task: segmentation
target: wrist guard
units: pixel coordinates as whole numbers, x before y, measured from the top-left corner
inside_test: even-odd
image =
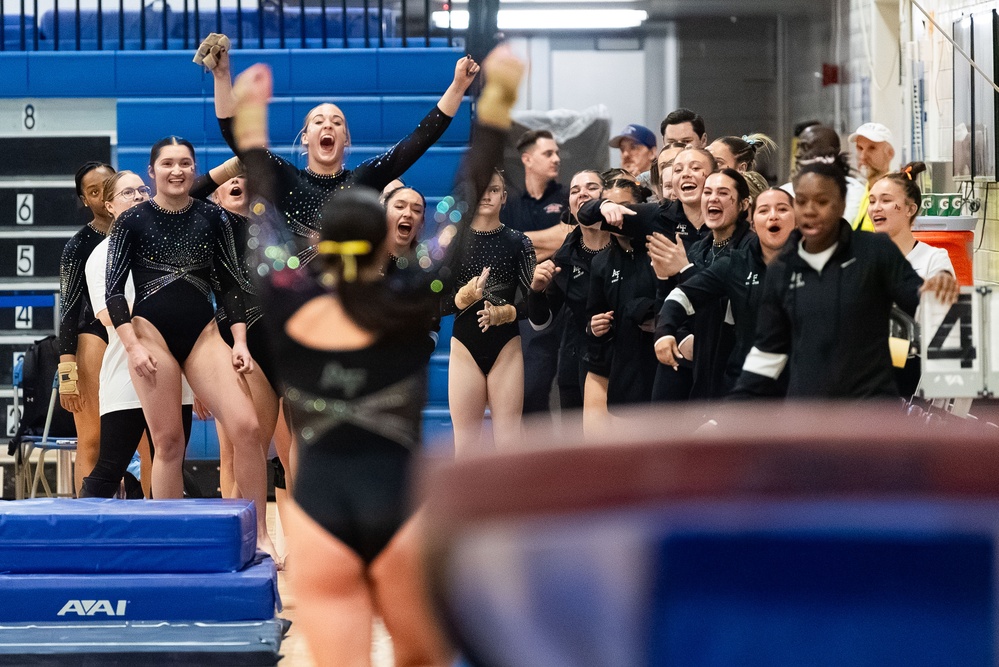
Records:
[[[78,371],[76,362],[60,362],[58,365],[59,395],[80,395],[78,384]]]

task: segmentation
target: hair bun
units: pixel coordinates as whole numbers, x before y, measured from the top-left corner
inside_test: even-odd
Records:
[[[910,162],[900,169],[900,173],[904,174],[911,180],[915,180],[919,175],[927,170],[925,163],[918,161]]]

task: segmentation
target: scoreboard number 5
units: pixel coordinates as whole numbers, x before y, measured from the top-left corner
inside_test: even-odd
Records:
[[[18,245],[16,248],[16,276],[34,276],[34,251],[35,249],[33,245]]]

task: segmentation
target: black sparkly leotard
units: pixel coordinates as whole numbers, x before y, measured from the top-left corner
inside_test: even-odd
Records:
[[[140,316],[151,322],[163,337],[171,353],[180,365],[185,362],[199,335],[215,314],[211,299],[214,282],[220,285],[217,301],[223,305],[231,322],[244,322],[246,318],[242,291],[239,286],[241,258],[237,256],[233,229],[227,214],[216,205],[192,198],[188,206],[177,212],[163,210],[152,200],[133,207],[119,217],[110,236],[107,276],[107,308],[115,327],[128,323],[132,316]],[[124,295],[124,287],[129,270],[133,276],[137,293],[131,314]]]
[[[370,563],[377,556],[408,517],[407,487],[410,458],[419,446],[422,407],[426,396],[426,349],[403,340],[380,340],[362,349],[350,351],[331,351],[308,348],[279,331],[272,343],[278,357],[284,361],[281,368],[286,386],[283,396],[291,412],[299,449],[299,466],[294,488],[295,499],[303,510]],[[335,450],[333,466],[329,460],[331,448]]]
[[[91,305],[87,285],[85,268],[87,260],[95,247],[104,240],[105,235],[89,224],[78,231],[66,244],[60,262],[60,308],[59,351],[60,355],[76,355],[78,333],[88,333],[99,337],[107,344],[107,329],[96,318]]]
[[[414,327],[403,336],[379,335],[370,346],[355,350],[315,349],[290,338],[284,326],[304,302],[320,294],[322,298],[336,297],[336,292],[318,283],[311,271],[289,270],[287,260],[295,255],[296,245],[277,207],[260,200],[263,213],[251,215],[252,229],[257,232],[254,276],[267,314],[264,320],[294,430],[300,459],[294,487],[295,500],[311,518],[371,564],[409,516],[408,479],[412,456],[418,451],[421,439],[421,412],[426,400],[426,368],[432,349],[426,342],[442,292],[451,291],[447,269],[450,249],[462,242],[466,227],[459,214],[470,209],[466,202],[477,202],[502,155],[505,132],[479,127],[461,170],[463,178],[456,189],[452,210],[459,213],[458,222],[449,226],[426,244],[427,257],[444,258],[424,272],[413,263],[405,268],[396,267],[378,284],[394,303],[425,306],[425,326]],[[273,192],[275,164],[266,151],[252,150],[243,155],[251,189],[263,196]],[[449,246],[441,242],[454,236]]]
[[[478,314],[487,300],[494,306],[520,303],[524,305],[533,276],[536,260],[533,245],[526,235],[501,224],[497,229],[485,232],[472,229],[456,254],[455,289],[444,303],[444,315],[456,313],[452,335],[467,348],[484,375],[488,375],[503,347],[511,340],[521,334],[516,321],[482,330],[479,326]],[[457,289],[479,276],[486,267],[490,268],[483,298],[460,311],[454,303]],[[526,304],[517,309],[526,317]]]
[[[344,169],[333,175],[318,174],[309,169],[299,169],[286,160],[267,150],[267,154],[274,163],[271,176],[276,180],[274,203],[283,214],[289,230],[299,238],[300,251],[298,255],[303,265],[316,256],[315,245],[319,230],[319,220],[323,205],[335,193],[356,185],[364,185],[379,191],[410,168],[446,131],[452,120],[435,105],[418,125],[412,133],[383,153],[365,161],[353,170]],[[219,118],[221,133],[234,153],[239,154],[232,130],[232,118]]]
[[[239,264],[238,284],[242,293],[246,322],[246,341],[247,347],[254,361],[277,393],[276,377],[272,363],[273,355],[267,343],[267,337],[259,323],[264,315],[256,289],[250,277],[248,264],[243,260]],[[224,209],[231,222],[235,247],[240,256],[244,253],[249,239],[248,230],[249,221],[247,217],[228,209]],[[210,197],[220,186],[206,174],[195,181],[190,193],[195,198],[210,201]],[[226,310],[216,304],[215,317],[221,337],[231,348],[234,342]],[[214,285],[216,291],[221,291],[221,285]]]
[[[273,355],[267,341],[267,336],[260,322],[264,316],[257,291],[250,278],[248,268],[245,262],[239,262],[238,284],[245,304],[246,329],[246,345],[252,357],[277,392],[276,376],[273,364]],[[236,248],[241,251],[247,247],[249,222],[246,216],[227,211],[232,223]],[[215,317],[221,336],[231,348],[234,343],[230,323],[226,309],[216,307]]]

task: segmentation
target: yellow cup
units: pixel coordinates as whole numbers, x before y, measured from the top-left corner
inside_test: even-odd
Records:
[[[897,368],[904,368],[909,354],[910,344],[907,339],[893,337],[889,337],[889,346],[893,366]]]

